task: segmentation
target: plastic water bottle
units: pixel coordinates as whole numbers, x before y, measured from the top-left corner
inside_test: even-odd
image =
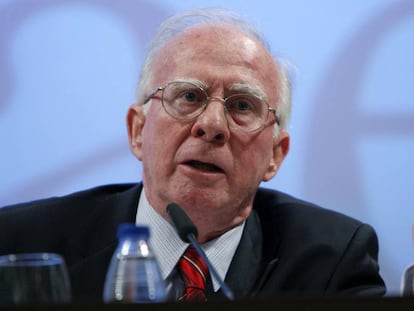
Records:
[[[152,250],[149,243],[149,228],[145,226],[137,226],[134,224],[121,224],[118,229],[118,237],[119,243],[110,263],[106,277],[104,288],[103,299],[105,303],[156,303],[166,301],[166,288],[159,269],[158,263]]]

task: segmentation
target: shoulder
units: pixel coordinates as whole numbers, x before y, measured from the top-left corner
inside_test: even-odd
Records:
[[[378,272],[378,240],[374,229],[369,225],[349,216],[294,197],[281,192],[267,189],[260,189],[255,198],[253,214],[258,218],[263,239],[263,248],[274,258],[278,258],[278,273],[273,275],[275,284],[279,283],[288,288],[301,291],[306,287],[310,292],[321,293],[338,293],[376,295],[382,295],[385,289],[384,284]]]
[[[0,208],[0,253],[13,252],[20,250],[29,250],[47,249],[64,253],[73,248],[67,248],[77,240],[77,244],[86,243],[84,236],[101,235],[92,240],[96,243],[106,243],[102,237],[106,232],[115,232],[117,224],[134,218],[142,184],[118,184],[101,186],[65,195],[11,205]],[[26,240],[28,235],[30,239]]]
[[[292,218],[297,219],[308,218],[308,217],[321,219],[334,219],[341,220],[348,223],[360,224],[362,223],[358,220],[342,213],[318,205],[313,203],[293,196],[280,191],[263,188],[259,188],[256,195],[254,203],[254,209],[261,215],[282,215],[288,218],[286,220]]]
[[[268,189],[260,188],[257,193],[254,203],[254,209],[258,215],[264,231],[268,234],[277,234],[286,237],[293,237],[301,239],[305,236],[323,240],[332,240],[337,241],[343,239],[350,239],[357,231],[364,232],[369,235],[375,236],[373,228],[369,225],[363,223],[359,220],[344,214],[292,196],[282,192]]]
[[[73,212],[78,208],[84,209],[85,205],[90,204],[91,207],[97,205],[102,202],[110,200],[118,196],[128,195],[128,192],[136,192],[142,184],[127,183],[129,184],[112,184],[99,186],[65,195],[52,197],[19,203],[2,207],[0,207],[0,216],[2,216],[23,213],[26,218],[29,213],[40,213],[43,211],[52,212],[51,207],[55,207],[61,210],[68,208]]]

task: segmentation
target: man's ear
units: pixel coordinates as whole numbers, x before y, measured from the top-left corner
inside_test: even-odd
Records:
[[[282,130],[277,137],[273,137],[273,154],[271,159],[267,170],[263,178],[263,181],[268,181],[273,178],[279,169],[284,159],[288,153],[290,145],[290,135],[286,130]]]
[[[141,105],[134,104],[129,107],[126,120],[127,124],[128,137],[129,141],[130,149],[137,159],[142,160],[142,133],[145,122],[145,114],[143,110],[143,106]]]

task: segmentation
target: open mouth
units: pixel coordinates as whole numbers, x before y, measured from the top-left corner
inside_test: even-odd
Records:
[[[185,164],[190,166],[194,168],[202,171],[211,172],[218,172],[223,173],[223,170],[219,167],[215,165],[207,163],[206,163],[193,160],[186,162]]]

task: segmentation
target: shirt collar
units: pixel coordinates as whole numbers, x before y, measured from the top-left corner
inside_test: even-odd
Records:
[[[182,255],[189,244],[182,241],[173,226],[152,208],[146,197],[144,189],[143,189],[140,196],[136,219],[136,225],[147,225],[150,229],[150,244],[153,250],[159,264],[162,276],[165,280],[169,276],[175,267],[179,259]],[[211,263],[216,269],[220,277],[224,280],[233,257],[241,238],[245,222],[237,226],[215,239],[201,245]],[[212,277],[214,291],[217,291],[220,287],[219,283]]]

